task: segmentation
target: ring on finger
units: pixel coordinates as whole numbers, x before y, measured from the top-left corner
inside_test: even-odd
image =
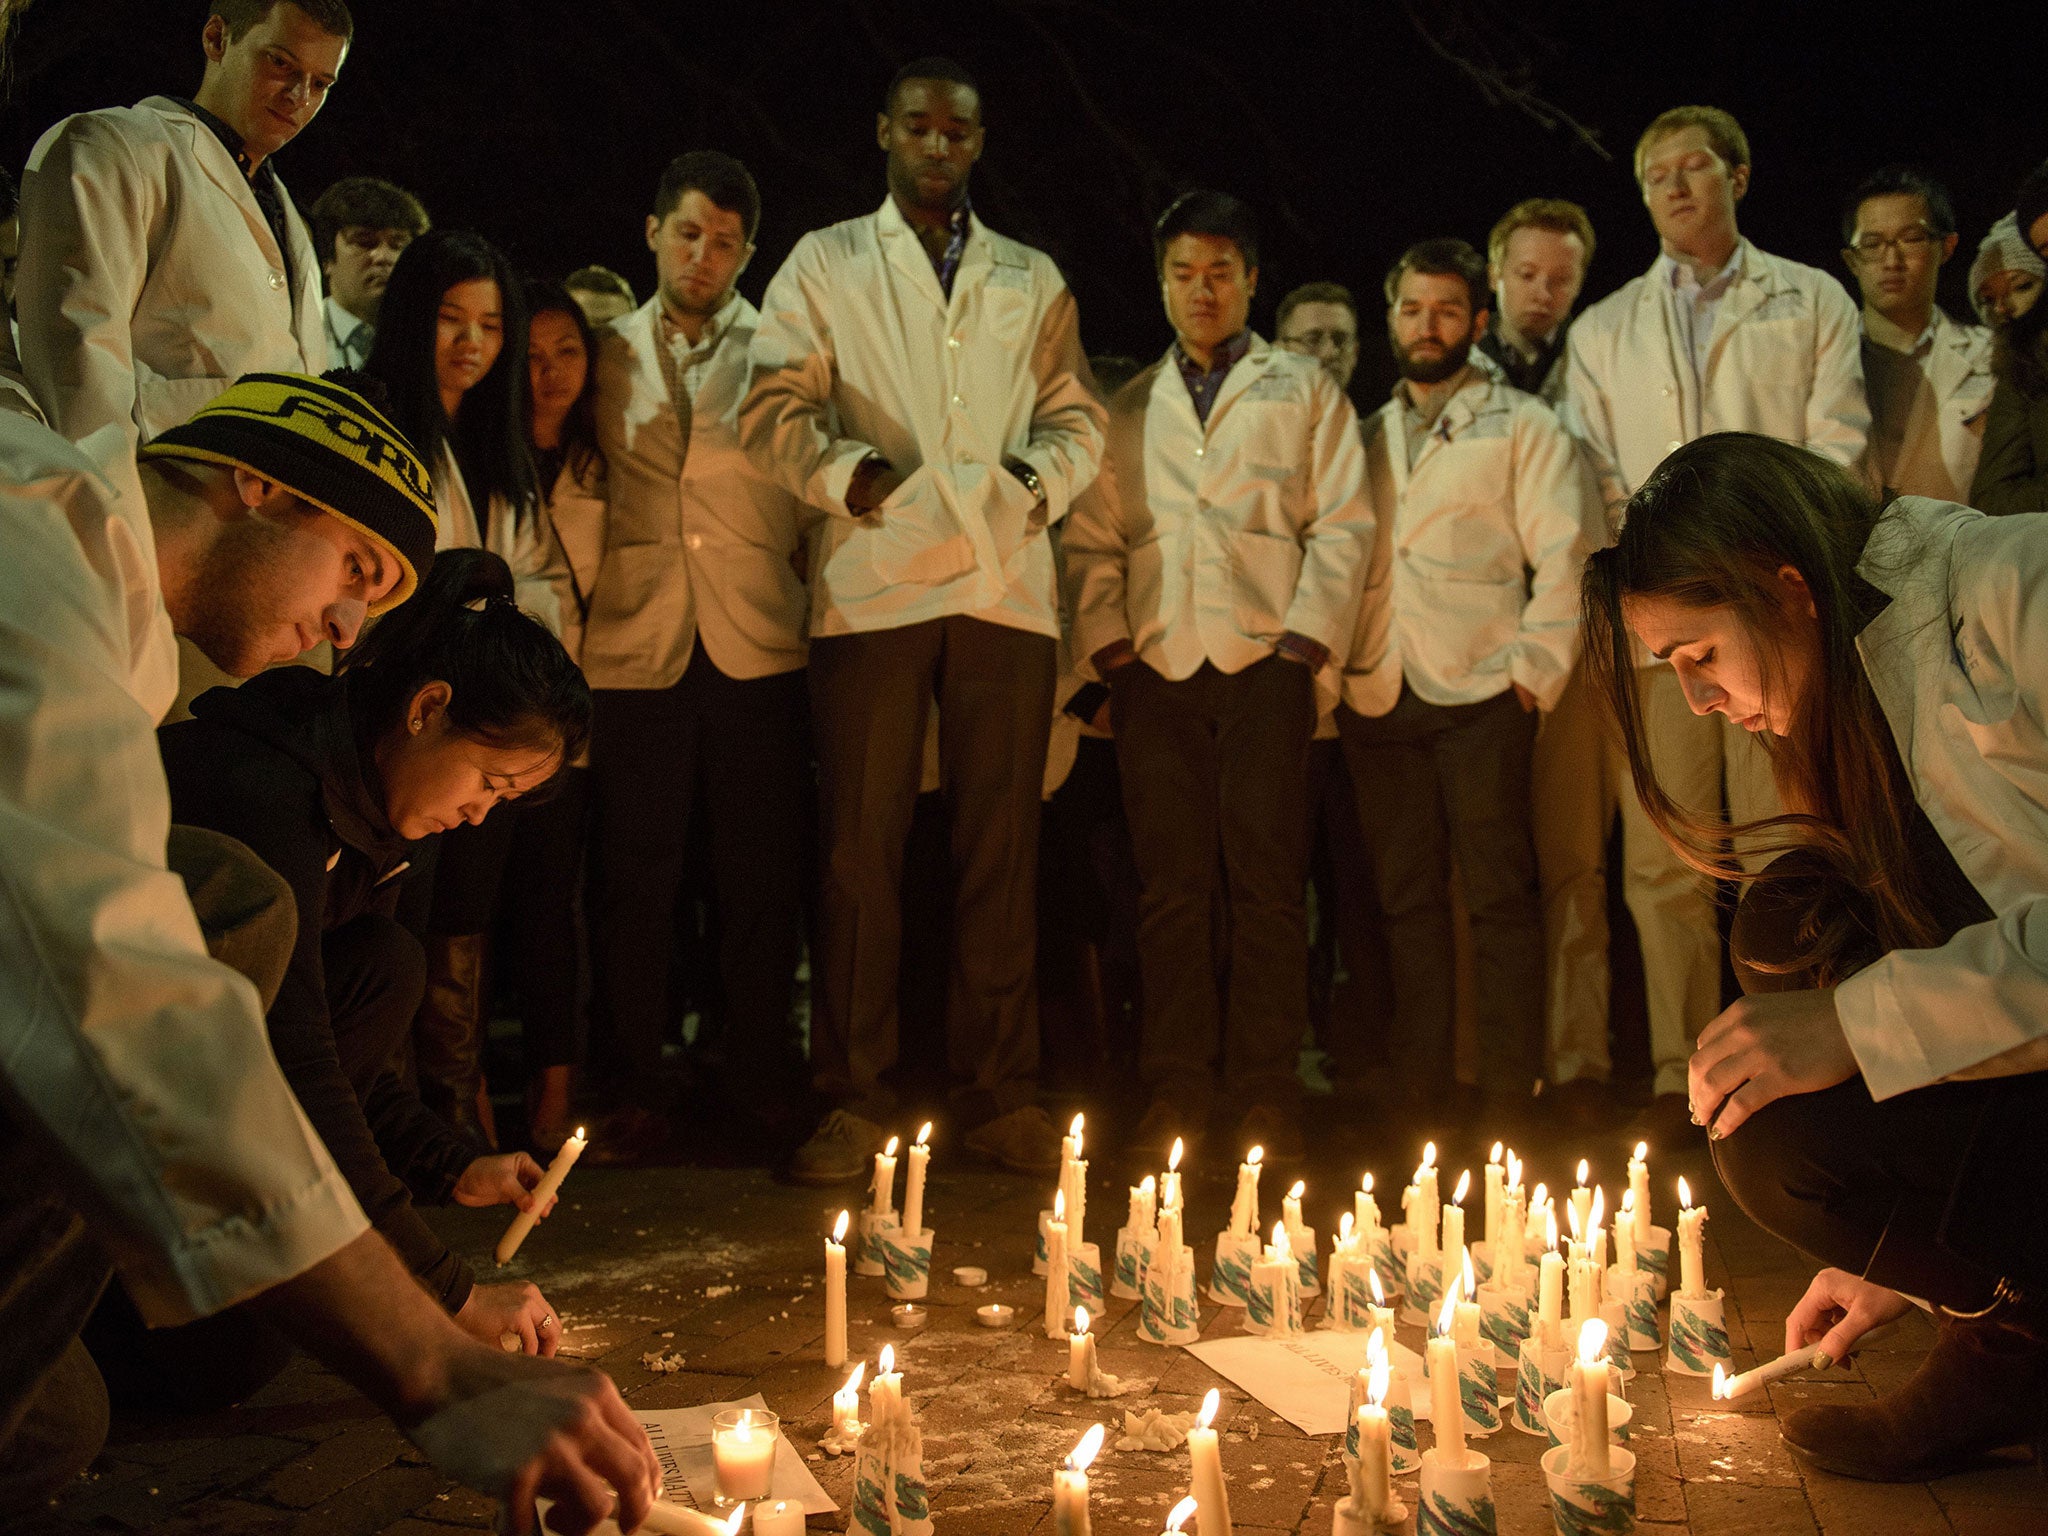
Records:
[[[556,1320],[552,1312],[544,1315],[540,1322],[540,1327],[544,1329],[551,1328],[555,1325]]]

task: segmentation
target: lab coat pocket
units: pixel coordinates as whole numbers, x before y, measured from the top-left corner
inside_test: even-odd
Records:
[[[1418,573],[1414,593],[1417,610],[1432,639],[1432,647],[1449,663],[1462,670],[1479,667],[1511,647],[1519,632],[1525,592],[1521,582],[1458,578],[1440,575],[1423,576]]]
[[[1000,345],[1008,349],[1024,343],[1032,305],[1032,297],[1027,286],[1001,280],[992,275],[984,290],[983,307],[987,333]],[[1005,278],[1013,269],[999,269]],[[1028,274],[1022,275],[1028,283]]]
[[[679,546],[655,542],[615,545],[606,551],[590,596],[590,613],[583,647],[585,665],[597,669],[641,664],[649,658],[652,639],[661,627],[635,621],[661,604],[679,605],[688,603],[688,580]]]
[[[971,572],[976,564],[973,547],[932,472],[922,464],[867,518],[846,549],[863,546],[877,590],[901,584],[938,585]]]
[[[1039,530],[1031,528],[1031,517],[1037,506],[1036,499],[1008,468],[996,467],[987,471],[986,520],[997,557],[1007,577],[1015,575]]]
[[[1240,529],[1232,534],[1231,548],[1237,618],[1240,630],[1249,636],[1278,634],[1292,605],[1303,560],[1303,550],[1295,538]]]

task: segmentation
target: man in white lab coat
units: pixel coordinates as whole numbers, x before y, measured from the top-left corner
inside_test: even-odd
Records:
[[[1455,995],[1450,871],[1455,863],[1472,923],[1481,1090],[1492,1113],[1525,1111],[1543,1067],[1544,947],[1531,809],[1531,764],[1540,711],[1555,707],[1578,656],[1578,581],[1602,518],[1582,452],[1548,407],[1472,361],[1472,346],[1488,321],[1486,265],[1463,240],[1434,239],[1409,248],[1387,277],[1388,331],[1402,379],[1369,426],[1366,442],[1369,487],[1381,514],[1363,610],[1344,670],[1338,721],[1384,914],[1394,993],[1394,1096],[1413,1107],[1441,1107],[1453,1087]]]
[[[133,446],[184,420],[241,374],[266,370],[319,374],[328,366],[318,254],[271,158],[320,111],[349,50],[353,23],[342,0],[214,0],[201,39],[206,61],[201,86],[190,101],[155,95],[136,105],[77,114],[49,129],[31,152],[22,184],[22,249],[18,278],[22,365],[30,385],[58,432],[77,442],[109,423],[118,425],[131,451],[109,473],[132,477]]]
[[[328,291],[322,310],[331,367],[361,369],[368,361],[385,291],[398,259],[408,244],[431,227],[427,211],[416,196],[391,182],[371,176],[351,176],[329,185],[306,211]]]
[[[22,415],[0,418],[0,764],[0,976],[0,1332],[0,1525],[22,1516],[93,1455],[106,1429],[104,1387],[75,1336],[114,1264],[151,1324],[176,1324],[245,1303],[359,1384],[449,1471],[495,1494],[523,1486],[578,1503],[588,1524],[608,1511],[612,1486],[640,1512],[658,1482],[652,1454],[607,1378],[469,1341],[373,1231],[291,1093],[269,1048],[257,988],[212,957],[178,875],[165,866],[170,804],[154,731],[175,690],[174,628],[238,676],[298,653],[309,630],[349,645],[367,616],[405,599],[434,553],[427,472],[393,428],[359,396],[317,379],[254,377],[116,479],[145,489],[128,501],[100,466],[127,449],[116,425],[75,446]]]
[[[668,1027],[670,942],[685,876],[692,811],[701,806],[709,830],[725,1040],[724,1098],[760,1126],[778,1125],[789,1115],[795,1050],[791,1024],[810,821],[804,661],[808,597],[793,564],[803,526],[816,516],[744,454],[737,433],[759,313],[733,287],[751,257],[762,205],[752,176],[731,156],[701,149],[675,158],[661,175],[645,231],[658,270],[655,296],[601,332],[596,359],[595,428],[608,465],[604,553],[592,589],[581,662],[596,699],[592,760],[596,806],[591,917],[595,980],[629,1101],[649,1113],[663,1108],[661,1045]]]
[[[1372,523],[1355,411],[1328,371],[1310,357],[1269,346],[1246,327],[1258,269],[1258,236],[1251,209],[1229,194],[1197,190],[1175,201],[1155,226],[1155,261],[1175,339],[1167,354],[1114,397],[1105,475],[1076,508],[1063,537],[1079,670],[1108,682],[1123,791],[1141,885],[1139,946],[1144,995],[1140,1072],[1151,1101],[1137,1132],[1147,1153],[1201,1136],[1222,1075],[1241,1120],[1231,1146],[1258,1143],[1276,1163],[1302,1157],[1296,1065],[1307,1024],[1307,775],[1321,684],[1334,697],[1334,665],[1352,631]],[[1214,953],[1214,916],[1227,890],[1227,952]]]
[[[1915,167],[1891,164],[1865,177],[1846,198],[1842,210],[1843,258],[1862,292],[1862,362],[1872,420],[1865,475],[1877,489],[1967,504],[1979,458],[1993,386],[1991,331],[1982,326],[1957,323],[1938,308],[1935,295],[1941,269],[1958,245],[1953,206],[1946,187]]]
[[[1588,447],[1611,521],[1667,453],[1704,433],[1746,429],[1806,446],[1846,466],[1856,466],[1864,455],[1869,423],[1861,364],[1861,328],[1855,305],[1839,283],[1825,273],[1760,251],[1739,233],[1735,214],[1752,175],[1747,139],[1732,115],[1713,107],[1678,107],[1655,118],[1636,145],[1634,173],[1663,250],[1649,270],[1585,311],[1568,331],[1565,418]],[[1648,1128],[1672,1140],[1686,1131],[1685,1076],[1690,1043],[1719,1009],[1721,948],[1709,885],[1676,858],[1623,790],[1624,888],[1643,950],[1657,1104]],[[1680,802],[1750,821],[1779,809],[1763,750],[1740,728],[1711,716],[1693,716],[1667,667],[1642,654],[1642,698],[1661,781]],[[1582,1053],[1588,1072],[1605,1075],[1606,1042],[1588,1040]]]
[[[1480,357],[1497,365],[1508,382],[1555,408],[1564,396],[1566,333],[1594,252],[1595,238],[1590,220],[1582,206],[1561,198],[1526,198],[1499,219],[1489,234],[1487,267],[1492,296],[1491,319],[1475,348]]]
[[[1036,1104],[1035,873],[1040,782],[1052,713],[1059,628],[1050,527],[1096,474],[1104,417],[1088,386],[1074,300],[1049,257],[987,229],[968,206],[968,176],[985,143],[979,92],[959,64],[935,57],[906,65],[885,95],[876,137],[887,158],[889,193],[878,212],[805,235],[768,287],[752,351],[756,377],[740,425],[754,461],[823,517],[810,538],[811,694],[822,813],[821,929],[813,956],[813,1080],[832,1109],[791,1167],[794,1176],[823,1183],[858,1176],[893,1099],[880,1078],[897,1054],[900,876],[930,710],[939,708],[941,775],[949,803],[955,887],[947,1055],[968,1147],[1018,1170],[1058,1166],[1059,1134]]]

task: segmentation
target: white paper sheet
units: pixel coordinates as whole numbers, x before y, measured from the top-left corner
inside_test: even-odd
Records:
[[[715,1477],[711,1446],[712,1418],[721,1411],[739,1408],[766,1409],[765,1399],[758,1392],[747,1399],[663,1410],[631,1410],[646,1429],[662,1472],[662,1498],[715,1515]],[[826,1494],[786,1436],[780,1436],[767,1501],[800,1502],[807,1515],[834,1512],[840,1507]],[[608,1520],[597,1526],[592,1536],[621,1536],[615,1523]],[[540,1500],[543,1522],[548,1506]]]
[[[1185,1345],[1187,1351],[1307,1434],[1342,1434],[1347,1427],[1352,1379],[1367,1363],[1368,1332],[1317,1331],[1286,1339],[1236,1337]],[[1390,1361],[1406,1374],[1417,1419],[1429,1418],[1422,1359],[1404,1345],[1389,1340]]]

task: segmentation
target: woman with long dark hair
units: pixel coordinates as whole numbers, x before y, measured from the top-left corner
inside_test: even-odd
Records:
[[[518,603],[561,633],[559,552],[542,519],[539,488],[528,438],[528,323],[522,292],[503,253],[481,236],[462,230],[432,230],[411,242],[392,271],[367,369],[387,389],[390,417],[413,443],[433,475],[440,548],[482,547],[502,555],[513,573]],[[499,1141],[481,1062],[489,999],[488,946],[516,817],[504,817],[488,831],[464,828],[441,841],[425,925],[429,985],[412,1040],[422,1093],[436,1112],[493,1146]],[[563,983],[513,951],[523,990],[554,1001]],[[566,982],[573,1009],[574,971]]]
[[[239,839],[292,887],[299,924],[290,964],[267,1019],[272,1047],[299,1102],[367,1214],[419,1280],[469,1333],[492,1345],[515,1332],[528,1352],[554,1353],[561,1331],[547,1300],[528,1282],[483,1285],[418,1215],[414,1203],[528,1206],[542,1170],[526,1153],[491,1155],[429,1111],[392,1066],[424,989],[421,946],[393,917],[404,875],[436,835],[517,801],[545,798],[588,736],[591,700],[578,671],[548,630],[513,604],[510,570],[487,551],[449,551],[437,557],[415,597],[379,622],[328,677],[307,667],[278,668],[195,700],[194,718],[163,728],[159,739],[176,817]],[[146,1337],[131,1305],[113,1295],[87,1337],[118,1396],[164,1408],[240,1398],[280,1367],[289,1347],[236,1314]]]
[[[1994,519],[1957,505],[1904,496],[1882,505],[1848,473],[1796,445],[1725,432],[1676,449],[1630,501],[1616,546],[1593,555],[1585,579],[1586,646],[1593,674],[1618,715],[1637,792],[1651,821],[1696,870],[1746,885],[1730,942],[1746,995],[1703,1029],[1690,1064],[1690,1101],[1730,1192],[1757,1221],[1825,1265],[1787,1322],[1787,1347],[1815,1342],[1840,1361],[1868,1329],[1925,1300],[1941,1318],[1940,1340],[1912,1381],[1876,1404],[1806,1407],[1784,1420],[1786,1442],[1813,1466],[1877,1480],[1921,1480],[1953,1469],[1984,1450],[2048,1436],[2048,1207],[2039,1178],[2048,1108],[2048,750],[2041,694],[2048,677],[2048,519]],[[1764,739],[1786,814],[1731,831],[1662,791],[1650,759],[1631,651],[1637,640],[1673,665],[1694,711],[1721,713]],[[1771,859],[1746,874],[1735,851]]]

